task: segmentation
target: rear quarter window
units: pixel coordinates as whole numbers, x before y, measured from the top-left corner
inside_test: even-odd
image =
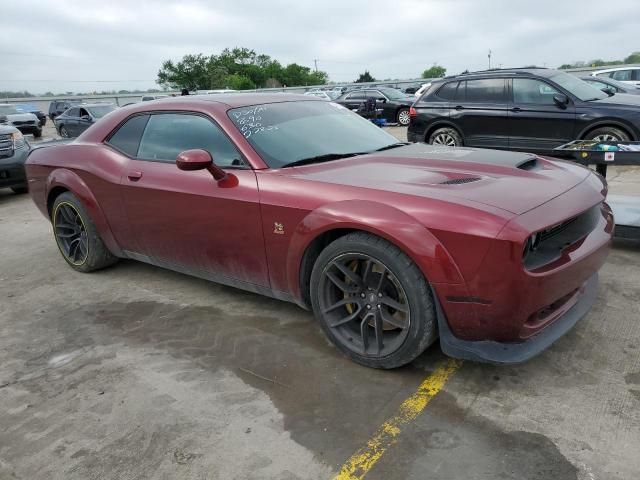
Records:
[[[120,151],[132,157],[136,157],[138,150],[141,138],[149,118],[149,115],[138,115],[129,119],[116,130],[106,142],[108,144]]]
[[[447,83],[440,87],[436,94],[437,97],[443,100],[451,101],[455,100],[459,82],[451,82]]]

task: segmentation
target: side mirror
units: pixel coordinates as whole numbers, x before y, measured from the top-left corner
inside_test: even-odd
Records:
[[[191,171],[207,169],[217,181],[224,179],[226,177],[226,173],[214,163],[211,154],[207,151],[200,149],[193,149],[181,152],[176,159],[176,164],[179,169],[185,171]]]
[[[386,103],[387,102],[386,98],[378,98],[377,100],[382,103]]]
[[[556,104],[561,108],[566,108],[569,102],[569,100],[567,96],[563,94],[559,93],[553,95],[553,99]]]
[[[606,87],[602,88],[602,91],[608,95],[610,97],[615,95],[616,91],[613,87]]]

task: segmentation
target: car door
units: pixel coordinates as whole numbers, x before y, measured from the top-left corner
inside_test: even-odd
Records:
[[[351,110],[357,110],[364,101],[365,100],[365,96],[364,92],[360,90],[361,91],[355,91],[348,94],[345,97],[340,103],[345,106]]]
[[[63,124],[68,133],[70,137],[75,137],[79,135],[79,108],[75,107],[67,110],[64,114],[63,120]]]
[[[507,108],[508,102],[506,88],[506,78],[487,78],[485,79],[471,79],[459,83],[455,99],[451,104],[450,118],[462,131],[464,145],[477,147],[508,148],[509,129]]]
[[[574,139],[575,133],[575,107],[571,99],[567,105],[558,105],[554,99],[554,95],[562,93],[549,83],[540,79],[530,78],[513,78],[511,83],[512,99],[509,111],[509,123],[510,127],[509,144],[512,149],[528,151],[549,151],[556,147]]]
[[[194,112],[164,112],[130,118],[121,128],[134,121],[131,128],[140,132],[139,137],[123,141],[117,137],[119,131],[107,142],[122,153],[127,159],[121,189],[124,207],[136,241],[135,252],[128,252],[131,257],[228,284],[239,282],[263,287],[268,285],[268,275],[261,220],[257,180],[255,174],[220,127],[209,117]],[[183,171],[176,168],[175,159],[181,151],[198,148],[209,151],[216,164],[229,173],[226,181],[216,181],[207,170]]]
[[[77,123],[77,131],[76,136],[79,135],[91,126],[94,121],[92,116],[88,110],[84,108],[80,108]]]

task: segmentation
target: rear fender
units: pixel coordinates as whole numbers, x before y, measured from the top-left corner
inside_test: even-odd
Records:
[[[72,171],[67,169],[55,169],[47,178],[46,185],[47,199],[51,191],[57,187],[62,187],[71,192],[78,197],[87,211],[101,238],[110,252],[117,256],[123,256],[123,254],[99,205],[89,188],[81,178],[81,177]],[[52,205],[47,204],[47,208],[50,210]]]
[[[331,230],[346,229],[365,231],[383,238],[397,246],[415,262],[430,283],[440,283],[463,284],[463,279],[455,263],[441,243],[421,224],[414,218],[391,206],[370,201],[354,200],[346,200],[325,205],[309,213],[297,226],[291,240],[287,260],[287,273],[289,288],[295,298],[301,298],[300,285],[300,271],[305,252],[314,239]]]

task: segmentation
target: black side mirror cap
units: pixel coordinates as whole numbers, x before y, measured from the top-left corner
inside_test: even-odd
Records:
[[[565,109],[569,102],[569,98],[564,94],[560,93],[556,93],[553,97],[554,102],[560,107]]]

